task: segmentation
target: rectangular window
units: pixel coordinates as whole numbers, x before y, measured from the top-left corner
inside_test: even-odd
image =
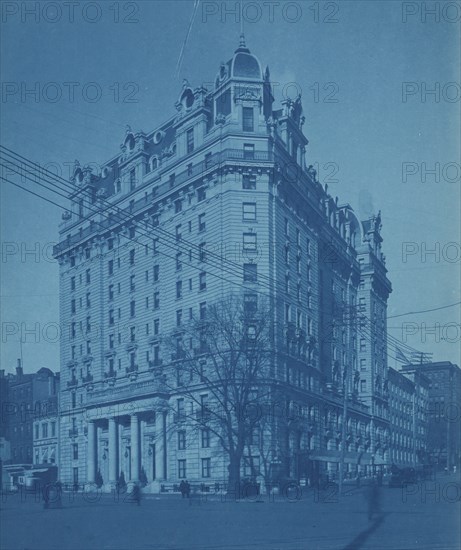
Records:
[[[154,309],[158,309],[160,306],[159,296],[159,292],[155,292],[153,298],[153,305]]]
[[[291,320],[291,305],[289,304],[285,304],[285,322],[290,322]]]
[[[206,317],[206,302],[201,302],[199,305],[199,312],[200,320],[204,320]]]
[[[130,169],[130,191],[132,191],[135,189],[136,185],[136,171],[134,167],[131,171]]]
[[[201,202],[205,200],[206,198],[206,191],[205,187],[201,187],[197,189],[197,198],[198,202]]]
[[[181,326],[182,320],[182,309],[180,309],[176,311],[176,324],[178,327]]]
[[[44,438],[48,437],[48,427],[47,423],[43,423],[42,426],[42,438]]]
[[[205,169],[207,169],[211,167],[212,163],[212,153],[210,152],[205,155]]]
[[[135,249],[131,249],[130,252],[129,256],[129,260],[130,266],[133,266],[135,262]]]
[[[254,130],[254,112],[252,107],[243,107],[242,112],[243,110],[243,131],[246,132],[253,132]]]
[[[111,276],[113,275],[114,271],[114,264],[113,260],[109,260],[108,263],[108,275]]]
[[[185,450],[186,448],[186,432],[183,430],[179,431],[178,432],[178,450]]]
[[[35,425],[35,439],[39,439],[39,425],[37,425],[39,424]]]
[[[182,281],[177,281],[176,284],[176,298],[178,299],[182,298]]]
[[[243,221],[256,221],[256,203],[250,203],[244,202],[242,205],[242,217]]]
[[[256,188],[256,176],[252,175],[246,175],[244,174],[242,178],[242,188],[248,190],[255,190]]]
[[[244,233],[243,236],[243,250],[247,250],[256,251],[257,247],[257,237],[256,233]]]
[[[183,417],[185,413],[184,403],[184,399],[183,398],[179,398],[178,400],[177,398],[177,413],[178,417]]]
[[[205,217],[205,213],[203,213],[198,216],[198,231],[200,232],[205,231],[206,227]]]
[[[112,301],[114,298],[114,286],[112,283],[108,288],[108,297],[109,301]]]
[[[176,240],[178,241],[181,240],[182,236],[182,231],[181,224],[178,224],[175,229]]]
[[[244,160],[254,160],[254,144],[244,144],[243,153]]]
[[[90,269],[87,269],[86,272],[86,284],[90,284],[91,280],[91,278]]]
[[[202,242],[204,243],[200,243],[199,248],[199,261],[201,262],[205,262],[206,260],[206,243]]]
[[[206,272],[201,272],[199,276],[199,290],[205,290],[206,288]]]
[[[201,461],[202,478],[207,478],[211,477],[211,459],[209,458],[204,458]]]
[[[130,316],[133,317],[135,316],[135,302],[133,299],[130,303]]]
[[[182,259],[182,254],[183,253],[180,252],[176,253],[176,270],[178,271],[182,269],[182,264],[181,257]]]
[[[245,293],[244,296],[244,310],[245,314],[252,314],[256,313],[257,309],[257,294],[249,293]]]
[[[135,290],[135,276],[134,274],[130,276],[130,292],[134,292]]]
[[[187,154],[189,154],[193,152],[194,150],[194,130],[195,129],[191,128],[187,130]]]
[[[183,200],[179,199],[175,201],[175,213],[178,213],[182,211],[182,201]]]
[[[76,286],[76,282],[75,277],[71,277],[71,291],[75,291]]]
[[[159,266],[158,264],[153,266],[153,282],[155,283],[159,281]]]
[[[185,459],[181,459],[179,460],[178,461],[178,478],[182,479],[186,478],[186,461]]]
[[[206,428],[201,430],[201,447],[204,448],[209,448],[210,446],[210,429]]]
[[[257,281],[257,264],[253,263],[249,263],[251,264],[245,264],[243,265],[244,271],[243,278],[244,282],[256,283]]]
[[[74,444],[72,445],[73,455],[73,460],[78,460],[78,444]]]
[[[154,319],[154,335],[158,335],[159,334],[160,320],[158,319]]]
[[[361,380],[360,383],[360,390],[361,392],[365,392],[366,390],[366,380]]]

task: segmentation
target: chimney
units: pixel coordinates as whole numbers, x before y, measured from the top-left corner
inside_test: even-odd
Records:
[[[23,374],[23,369],[21,363],[21,359],[17,359],[16,375],[19,377],[21,377]]]

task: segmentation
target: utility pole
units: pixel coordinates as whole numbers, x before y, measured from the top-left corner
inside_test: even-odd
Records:
[[[342,490],[344,474],[345,457],[346,437],[347,408],[348,402],[347,403],[348,383],[347,385],[348,377],[348,369],[346,365],[344,369],[343,384],[343,404],[342,419],[341,448],[339,468],[339,495],[342,496]]]
[[[449,401],[448,406],[445,406],[445,410],[447,425],[447,436],[446,440],[447,454],[446,467],[447,465],[447,473],[449,473],[451,468],[451,430],[449,408],[449,406],[451,410],[453,394],[453,373],[450,367],[449,374],[449,379],[450,397]]]
[[[415,378],[413,398],[412,408],[413,408],[412,414],[413,426],[413,464],[415,467],[417,462],[416,455],[417,430],[416,402],[417,403],[416,397],[417,391],[417,376],[415,372]]]

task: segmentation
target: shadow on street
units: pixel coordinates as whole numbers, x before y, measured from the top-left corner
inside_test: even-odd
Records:
[[[381,525],[384,522],[385,518],[390,513],[383,513],[373,521],[373,523],[366,529],[357,535],[348,545],[343,548],[343,550],[356,550],[360,549],[367,540],[371,534],[373,534]]]

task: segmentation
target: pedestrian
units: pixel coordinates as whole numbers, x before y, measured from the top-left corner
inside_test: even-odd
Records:
[[[141,491],[139,486],[136,482],[133,487],[133,499],[135,503],[136,501],[137,506],[140,506],[141,502]]]
[[[359,488],[360,488],[361,482],[360,476],[360,472],[358,472],[356,478],[356,487]]]
[[[380,510],[380,488],[378,485],[377,479],[373,478],[367,488],[365,494],[367,502],[367,510],[368,520],[372,520],[375,514],[379,514]]]
[[[58,508],[62,508],[62,496],[63,488],[62,484],[59,480],[56,482],[57,502],[57,506]]]
[[[186,494],[186,484],[184,480],[183,479],[180,483],[179,488],[183,499],[185,498]]]
[[[185,485],[186,494],[187,498],[190,498],[191,487],[190,484],[186,478]]]
[[[44,509],[48,509],[49,507],[49,502],[50,498],[49,491],[49,484],[45,484],[44,488],[43,489],[43,493]]]

